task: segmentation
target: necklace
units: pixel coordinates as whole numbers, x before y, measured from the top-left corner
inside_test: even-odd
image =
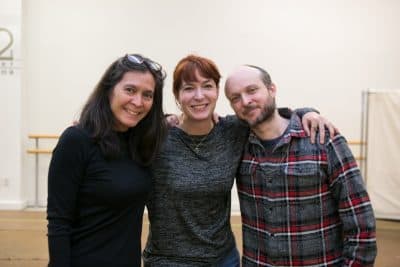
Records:
[[[191,132],[190,130],[189,132],[190,126],[188,129],[188,125],[183,122],[178,126],[181,130],[187,134],[190,139],[191,142],[184,142],[189,148],[197,154],[200,152],[200,148],[204,141],[205,141],[212,131],[214,127],[214,123],[212,120],[210,123],[211,126],[210,129],[207,134],[203,136],[201,135],[193,135],[189,134],[193,131],[193,127]],[[204,132],[204,128],[202,131]]]
[[[191,137],[192,142],[194,145],[194,147],[191,146],[192,149],[197,153],[201,152],[200,151],[200,147],[205,140],[206,140],[210,133],[208,133],[208,134],[201,138],[199,142],[198,140],[197,144],[193,137]]]

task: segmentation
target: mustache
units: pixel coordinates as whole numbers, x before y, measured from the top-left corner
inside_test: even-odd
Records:
[[[257,105],[255,104],[250,104],[246,106],[245,105],[243,112],[244,114],[248,114],[249,113],[256,108],[257,108]]]

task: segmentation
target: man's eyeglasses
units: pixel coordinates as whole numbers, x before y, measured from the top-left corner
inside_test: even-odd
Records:
[[[126,57],[130,62],[135,64],[140,65],[145,64],[147,67],[156,72],[160,71],[162,69],[161,65],[147,58],[142,57],[141,55],[135,54],[127,54]]]

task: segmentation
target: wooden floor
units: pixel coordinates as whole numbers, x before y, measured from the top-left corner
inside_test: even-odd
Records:
[[[0,267],[42,267],[46,266],[48,257],[47,246],[45,213],[42,211],[0,211]],[[380,267],[400,267],[400,221],[394,221],[378,220],[377,225],[378,255],[375,266]],[[240,218],[234,215],[231,220],[232,226],[239,248],[241,248],[241,241]],[[144,245],[147,236],[148,220],[145,218],[142,244]]]

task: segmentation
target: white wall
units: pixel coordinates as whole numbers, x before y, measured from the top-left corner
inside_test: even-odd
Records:
[[[21,174],[21,162],[22,158],[21,137],[21,70],[21,23],[22,19],[21,10],[21,1],[13,0],[1,0],[0,5],[0,98],[2,102],[0,106],[0,123],[1,127],[0,136],[0,146],[1,150],[0,157],[0,209],[22,209],[25,205],[22,195]]]
[[[23,45],[25,72],[23,82],[22,151],[33,145],[26,137],[28,133],[53,133],[58,134],[76,118],[81,106],[107,66],[116,58],[126,53],[140,52],[160,62],[167,70],[169,76],[165,88],[165,111],[177,112],[171,92],[171,79],[173,68],[179,59],[191,52],[214,59],[224,76],[236,65],[247,63],[259,65],[268,69],[278,87],[277,105],[295,107],[312,106],[336,124],[348,139],[360,139],[361,91],[370,88],[397,88],[400,83],[400,37],[398,33],[400,1],[394,0],[275,0],[252,0],[246,1],[218,0],[188,1],[172,0],[167,1],[131,0],[68,0],[23,0]],[[33,168],[33,156],[24,154],[22,174],[24,189],[28,199],[32,199]],[[45,203],[45,185],[48,158],[44,157],[41,164],[42,203]],[[233,113],[222,93],[216,110],[222,114]]]

